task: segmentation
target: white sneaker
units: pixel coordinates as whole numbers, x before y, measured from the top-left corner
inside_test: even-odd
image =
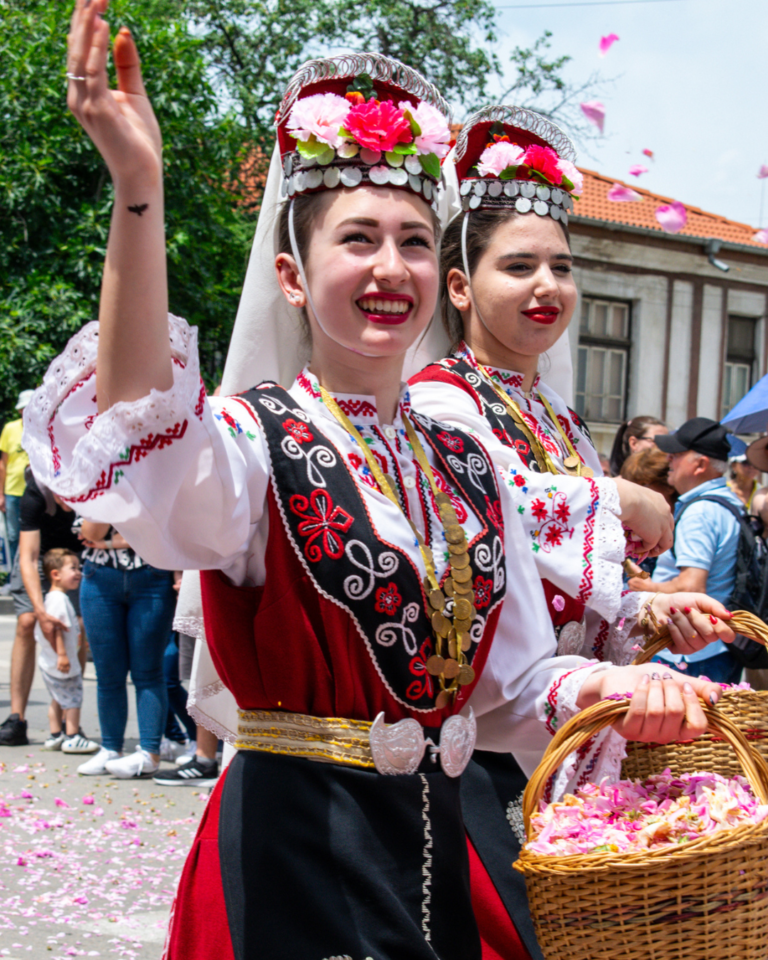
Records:
[[[66,737],[64,730],[62,730],[57,734],[51,734],[46,740],[43,745],[43,750],[52,751],[60,750]]]
[[[102,775],[106,773],[106,763],[116,760],[122,755],[116,751],[101,747],[97,753],[77,768],[77,772],[81,775]]]
[[[175,762],[177,766],[181,766],[189,762],[196,754],[197,747],[195,740],[190,740],[182,753],[176,757]]]
[[[122,779],[128,779],[152,776],[159,768],[159,763],[154,762],[150,754],[139,746],[134,753],[117,759],[110,759],[105,764],[106,771],[114,777]]]
[[[159,755],[161,760],[173,763],[177,762],[179,756],[186,754],[189,748],[189,741],[180,742],[171,740],[165,737],[161,739]]]
[[[89,739],[80,731],[76,734],[65,738],[61,745],[62,753],[69,754],[85,754],[94,753],[99,750],[100,746],[98,743]]]

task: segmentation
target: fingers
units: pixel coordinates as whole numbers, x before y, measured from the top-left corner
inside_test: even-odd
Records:
[[[615,726],[622,736],[636,741],[664,743],[691,739],[700,735],[706,730],[707,724],[700,700],[703,696],[714,705],[722,692],[717,684],[695,678],[688,679],[675,671],[665,669],[663,673],[653,672],[644,674],[633,693],[627,713]]]
[[[680,735],[678,739],[683,740],[692,739],[704,733],[707,727],[707,723],[700,700],[690,682],[684,682],[682,690],[682,695],[685,708],[685,718]]]
[[[114,60],[117,71],[118,89],[125,93],[146,96],[145,88],[143,83],[140,60],[136,45],[128,28],[123,26],[118,33],[114,46]]]
[[[73,113],[80,119],[83,105],[87,98],[107,87],[106,66],[106,53],[94,56],[93,46],[95,42],[105,49],[104,45],[108,43],[109,27],[101,16],[107,5],[107,0],[78,0],[69,37],[67,71],[77,77],[85,77],[86,81],[69,79],[68,104]]]
[[[109,48],[109,25],[99,16],[95,18],[91,39],[91,43],[85,66],[86,85],[88,96],[93,98],[105,93],[108,87],[107,68],[107,59]],[[98,0],[93,0],[94,5],[98,5]]]

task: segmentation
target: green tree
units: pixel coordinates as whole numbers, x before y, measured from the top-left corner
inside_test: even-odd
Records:
[[[38,383],[46,366],[78,328],[97,315],[100,280],[109,226],[112,192],[108,171],[94,147],[66,108],[65,62],[70,5],[39,0],[18,0],[0,4],[0,305],[0,414],[9,412],[18,390]],[[116,27],[125,22],[133,30],[144,60],[146,84],[164,134],[170,303],[172,310],[200,327],[203,360],[212,378],[227,344],[243,278],[255,218],[244,205],[239,170],[255,144],[245,126],[230,112],[222,112],[208,73],[200,42],[182,16],[170,17],[168,0],[139,4],[116,0],[108,17]]]

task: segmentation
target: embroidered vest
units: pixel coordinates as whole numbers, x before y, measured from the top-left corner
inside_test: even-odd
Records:
[[[426,661],[435,649],[428,604],[419,570],[409,554],[384,541],[374,527],[361,492],[342,454],[283,387],[267,382],[238,396],[248,407],[264,431],[271,459],[271,484],[288,539],[318,592],[348,612],[367,648],[379,675],[392,695],[411,710],[432,713],[438,687],[413,681],[425,671]],[[478,678],[492,639],[483,629],[494,610],[502,603],[506,589],[503,525],[495,472],[484,450],[472,438],[454,428],[413,412],[410,419],[436,454],[440,468],[478,516],[483,530],[469,543],[478,614],[471,631],[473,642],[466,656],[469,663],[476,663]]]

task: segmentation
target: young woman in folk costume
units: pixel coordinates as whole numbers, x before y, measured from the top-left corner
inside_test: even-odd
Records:
[[[429,83],[399,63],[368,55],[309,62],[293,79],[278,112],[278,137],[247,280],[246,306],[261,298],[264,314],[241,310],[234,342],[239,353],[251,350],[253,380],[297,342],[297,329],[275,292],[308,317],[312,355],[288,392],[270,381],[237,396],[207,399],[199,378],[195,331],[167,314],[160,138],[141,80],[137,50],[126,31],[115,45],[119,92],[108,90],[105,69],[108,39],[103,0],[77,7],[70,37],[70,105],[108,162],[116,186],[99,324],[85,327],[50,368],[28,414],[25,444],[37,474],[90,519],[112,518],[141,553],[163,568],[200,568],[208,654],[238,704],[237,753],[214,790],[180,881],[166,955],[173,958],[283,958],[347,956],[359,960],[475,960],[482,955],[469,895],[466,847],[458,793],[459,777],[475,741],[520,750],[534,763],[549,736],[544,719],[560,721],[604,695],[635,688],[638,694],[620,729],[626,735],[665,739],[700,733],[706,725],[695,693],[718,698],[715,684],[641,681],[644,671],[553,657],[557,646],[530,553],[517,549],[523,531],[487,455],[474,439],[416,413],[399,381],[403,358],[431,318],[439,288],[432,197],[448,135],[443,102]],[[474,582],[481,575],[492,583],[487,596],[475,597]]]
[[[466,430],[484,445],[502,472],[502,484],[510,492],[545,589],[549,613],[559,636],[559,652],[628,663],[640,635],[648,601],[661,622],[669,621],[677,649],[733,637],[724,606],[700,594],[635,594],[622,590],[622,562],[627,551],[656,554],[671,544],[672,515],[662,496],[624,480],[604,478],[585,423],[565,404],[557,389],[569,390],[570,364],[567,330],[577,301],[567,223],[582,184],[569,139],[545,118],[518,107],[496,106],[478,112],[465,125],[443,171],[452,182],[461,208],[446,228],[441,245],[442,313],[452,348],[450,356],[418,373],[410,382],[412,403],[421,411]],[[498,944],[510,943],[509,916],[515,921],[531,953],[539,956],[525,907],[523,879],[505,868],[520,847],[506,820],[515,820],[514,804],[526,781],[512,758],[478,752],[462,783],[462,800],[469,834],[496,887],[473,875],[473,896],[488,957],[516,955]],[[489,801],[479,805],[482,790]]]

